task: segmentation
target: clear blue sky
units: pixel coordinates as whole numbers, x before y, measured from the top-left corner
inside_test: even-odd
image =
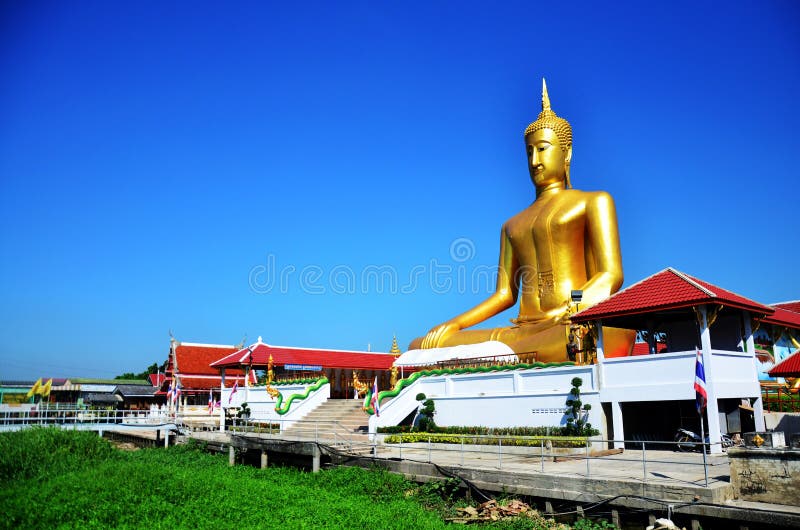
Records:
[[[394,332],[402,344],[487,297],[486,285],[471,286],[477,268],[496,265],[501,224],[535,198],[526,168],[522,132],[539,111],[541,76],[547,78],[554,110],[571,121],[574,130],[573,185],[580,189],[609,191],[616,200],[627,286],[669,265],[764,303],[800,298],[797,269],[800,258],[797,203],[800,106],[800,3],[790,0],[758,2],[567,2],[561,6],[537,2],[312,2],[292,7],[286,2],[4,2],[0,15],[0,379],[70,376],[109,377],[166,359],[169,329],[184,342],[236,343],[245,335],[275,344],[354,349],[388,349]],[[378,286],[369,266],[392,271],[399,284]],[[270,289],[267,269],[286,276]],[[512,310],[489,323],[500,326],[517,313]]]

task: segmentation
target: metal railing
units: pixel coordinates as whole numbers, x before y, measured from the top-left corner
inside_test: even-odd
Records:
[[[634,481],[643,484],[669,483],[707,488],[713,483],[729,483],[728,458],[723,454],[706,455],[712,447],[725,447],[723,443],[691,443],[671,441],[613,440],[594,438],[584,439],[547,436],[449,435],[449,443],[439,443],[437,434],[413,433],[419,438],[414,442],[402,441],[402,435],[379,434],[368,437],[353,431],[336,421],[300,421],[292,422],[291,428],[281,429],[276,425],[269,431],[260,431],[244,421],[235,422],[235,429],[240,431],[268,434],[275,439],[295,441],[310,441],[333,446],[355,455],[370,455],[374,458],[426,462],[439,465],[498,471],[510,471]],[[387,436],[401,436],[399,443],[386,443]],[[274,424],[280,424],[282,420],[273,420]],[[625,449],[613,449],[623,445]]]
[[[60,409],[35,410],[20,412],[3,411],[0,415],[0,425],[9,425],[13,426],[26,425],[49,425],[79,423],[162,423],[167,417],[152,416],[148,414],[133,413],[129,411],[118,411],[75,409],[58,408]]]
[[[313,441],[319,443],[327,443],[346,450],[352,450],[355,444],[353,438],[366,435],[366,432],[361,433],[347,427],[337,420],[285,420],[281,419],[261,420],[256,420],[240,418],[227,418],[226,423],[226,430],[239,433],[264,434],[278,437],[282,439],[298,441]]]
[[[768,412],[800,412],[800,392],[794,393],[787,387],[770,387],[762,386],[762,400],[764,410]]]
[[[724,445],[720,443],[695,443],[695,450],[682,450],[687,445],[672,441],[611,440],[592,438],[574,447],[557,447],[576,443],[563,438],[483,435],[451,435],[453,443],[436,443],[436,433],[427,437],[421,432],[421,441],[396,443],[372,442],[373,454],[380,458],[396,458],[467,467],[540,473],[573,475],[587,477],[617,478],[645,483],[674,481],[708,487],[712,480],[728,482],[727,468],[709,477],[709,471],[728,465],[727,456],[716,454],[706,457],[711,447]],[[622,444],[626,449],[613,449]]]

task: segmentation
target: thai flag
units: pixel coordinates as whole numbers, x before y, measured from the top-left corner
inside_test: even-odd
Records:
[[[230,405],[234,394],[237,392],[238,388],[238,380],[235,382],[231,392],[229,396],[229,403]]]
[[[172,402],[172,397],[174,393],[174,389],[175,381],[171,381],[171,382],[166,395],[168,404]]]
[[[376,416],[379,417],[379,413],[378,388],[378,383],[376,375],[373,385],[372,390],[372,394],[371,398],[370,403]]]
[[[211,389],[209,389],[208,408],[209,415],[213,413],[214,405],[213,394]]]
[[[707,393],[703,361],[701,352],[697,348],[696,355],[696,359],[695,374],[694,387],[696,394],[696,407],[699,414],[702,414],[702,410],[706,407],[708,397]]]
[[[181,391],[180,384],[176,381],[175,385],[175,389],[173,398],[175,402],[176,405],[179,404],[180,394],[181,396]]]

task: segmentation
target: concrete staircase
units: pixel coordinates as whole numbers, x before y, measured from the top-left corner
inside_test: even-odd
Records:
[[[363,410],[363,400],[345,399],[329,399],[283,432],[282,435],[289,439],[308,440],[314,440],[339,447],[355,454],[365,454],[370,451],[368,433],[368,416]]]

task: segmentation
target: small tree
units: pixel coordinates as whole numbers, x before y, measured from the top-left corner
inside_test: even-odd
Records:
[[[578,377],[574,377],[571,382],[572,386],[566,404],[568,408],[565,412],[567,416],[567,422],[565,430],[568,435],[587,436],[591,435],[593,431],[591,424],[586,421],[586,417],[589,410],[591,410],[591,404],[583,405],[580,396],[580,388],[582,385],[582,379]]]
[[[437,427],[433,418],[435,414],[435,405],[433,399],[427,399],[425,393],[418,393],[415,400],[422,402],[422,406],[419,410],[419,420],[418,424],[419,430],[426,432],[431,432]]]
[[[237,413],[237,417],[242,418],[249,418],[251,412],[249,407],[247,403],[245,402],[241,404],[241,405],[238,412]]]

